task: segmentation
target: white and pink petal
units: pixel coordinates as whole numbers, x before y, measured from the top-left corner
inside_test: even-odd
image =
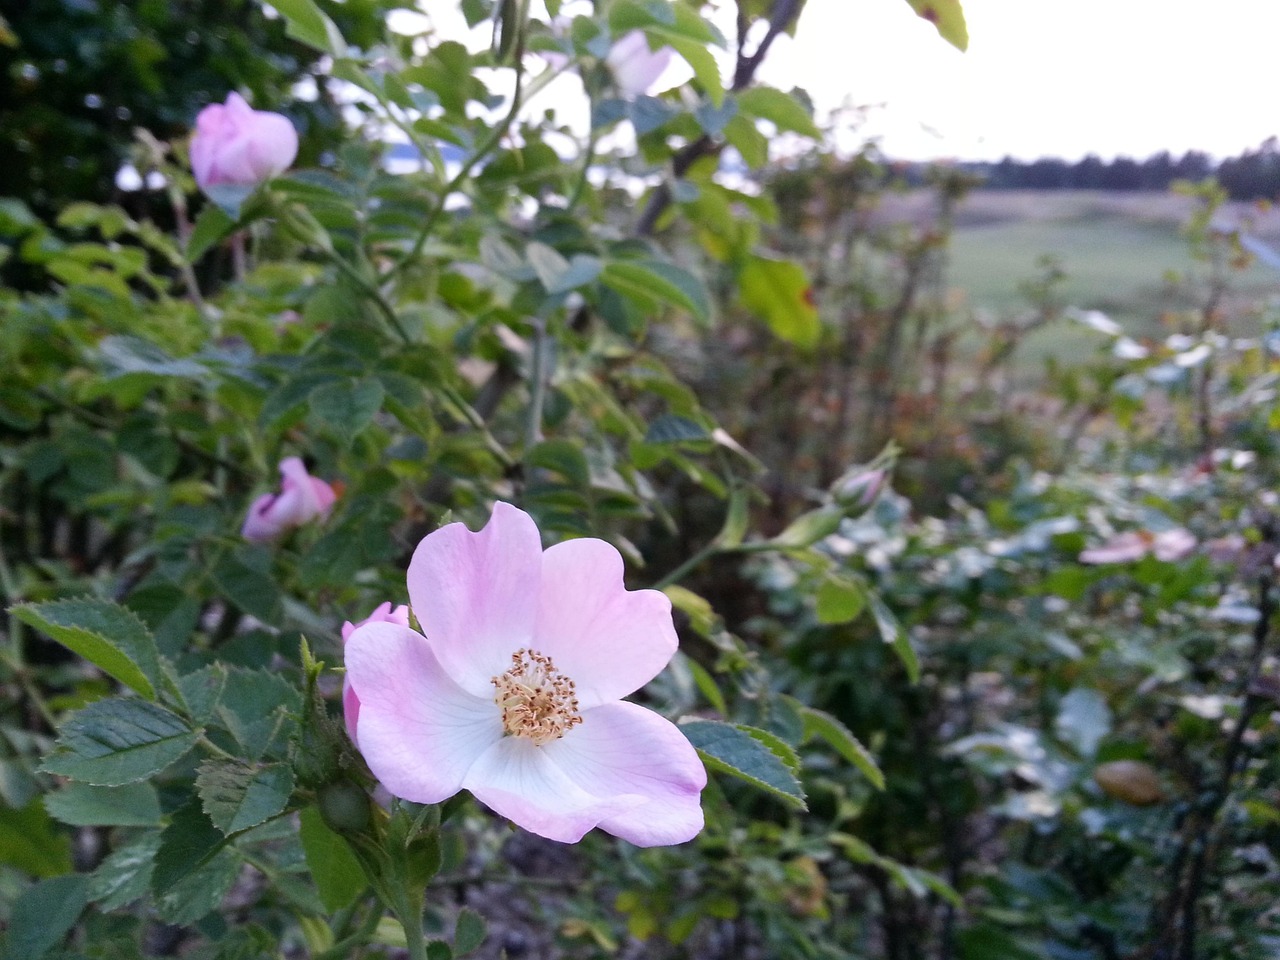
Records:
[[[669,845],[689,841],[701,830],[704,821],[699,797],[707,782],[706,771],[696,751],[676,726],[654,712],[632,703],[618,702],[597,707],[584,713],[582,724],[543,749],[548,759],[578,788],[603,800],[611,797],[626,798],[643,797],[643,803],[630,805],[600,819],[599,827],[639,846]]]
[[[535,523],[526,513],[499,501],[485,527],[474,533],[461,523],[448,524],[425,537],[414,552],[407,577],[411,607],[443,668],[464,688],[477,696],[493,698],[492,678],[509,669],[513,652],[531,645],[541,576],[541,539]]]
[[[418,803],[438,803],[458,793],[477,759],[504,737],[500,713],[492,698],[476,697],[458,685],[442,667],[425,638],[408,628],[391,622],[376,622],[355,629],[345,644],[346,675],[359,702],[357,744],[373,775],[394,795]]]
[[[545,838],[568,843],[577,842],[588,831],[610,816],[618,816],[646,802],[643,796],[619,794],[598,796],[581,789],[550,756],[544,747],[536,746],[526,738],[511,736],[494,745],[479,758],[467,774],[464,786],[492,810],[522,828]]]
[[[650,589],[631,591],[625,589],[623,559],[611,543],[586,537],[554,545],[542,555],[541,582],[533,647],[552,658],[558,671],[574,681],[580,706],[583,710],[627,696],[653,679],[669,662],[678,647],[669,600],[662,592]]]

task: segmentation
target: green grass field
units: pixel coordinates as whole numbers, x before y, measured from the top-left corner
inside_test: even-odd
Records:
[[[1174,332],[1161,318],[1168,312],[1193,311],[1202,300],[1207,266],[1194,260],[1180,231],[1192,208],[1188,199],[1170,194],[1123,194],[1088,191],[976,191],[958,209],[948,272],[953,299],[964,308],[995,319],[1026,313],[1031,307],[1019,287],[1043,273],[1037,262],[1044,254],[1054,256],[1067,274],[1060,292],[1066,303],[1079,308],[1101,310],[1139,339]],[[1229,302],[1230,326],[1243,336],[1256,331],[1245,306],[1280,294],[1280,272],[1256,263],[1233,277]],[[1068,320],[1035,333],[1023,346],[1021,361],[1038,366],[1045,355],[1092,351],[1101,341],[1097,335]],[[1237,204],[1223,210],[1223,222],[1234,223],[1247,219],[1252,233],[1280,248],[1280,215]],[[912,216],[911,205],[924,197],[904,197],[898,214]]]

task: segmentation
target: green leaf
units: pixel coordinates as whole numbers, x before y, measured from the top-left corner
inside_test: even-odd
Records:
[[[652,260],[627,260],[607,262],[600,277],[607,286],[645,306],[668,304],[685,308],[700,322],[707,322],[711,311],[709,295],[698,279],[688,272],[669,264]]]
[[[715,57],[703,43],[665,26],[649,26],[644,28],[646,34],[653,39],[655,48],[665,45],[670,46],[688,63],[696,78],[714,107],[719,108],[725,101],[725,90],[718,63]]]
[[[482,264],[494,272],[513,280],[522,281],[537,275],[531,266],[509,245],[496,235],[487,233],[479,240],[478,250]]]
[[[645,443],[677,443],[710,440],[710,435],[707,430],[695,421],[685,417],[671,414],[665,414],[656,418],[647,429],[644,439]]]
[[[198,740],[198,732],[191,729],[179,716],[153,703],[135,699],[108,699],[94,703],[72,716],[62,727],[56,749],[44,760],[43,769],[47,772],[102,786],[117,786],[145,779],[161,771],[190,751]]]
[[[702,719],[693,719],[682,722],[680,728],[697,750],[704,761],[711,768],[740,778],[786,802],[801,809],[805,808],[804,793],[788,765],[765,743],[757,738],[755,728]]]
[[[721,106],[713,106],[707,103],[700,104],[694,111],[694,117],[703,131],[710,136],[718,136],[722,134],[729,122],[738,116],[738,105],[735,99],[726,99]]]
[[[867,749],[842,722],[830,714],[818,709],[796,704],[803,718],[806,738],[821,737],[847,761],[859,769],[877,789],[884,790],[885,778],[874,758]]]
[[[88,900],[89,876],[84,874],[71,874],[41,881],[24,892],[13,904],[9,920],[6,957],[10,960],[37,960],[62,940],[75,924]]]
[[[74,826],[151,826],[160,824],[161,812],[155,787],[146,783],[133,783],[120,786],[107,787],[75,782],[71,782],[44,797],[45,807],[52,816],[64,823]]]
[[[107,911],[119,909],[145,896],[150,890],[150,880],[161,839],[159,831],[143,834],[139,840],[114,852],[101,863],[91,876],[89,892],[89,899],[98,904],[101,910]]]
[[[934,24],[940,36],[946,40],[962,52],[967,50],[968,40],[967,26],[960,0],[906,0],[912,9],[922,18]]]
[[[773,732],[744,724],[736,724],[737,728],[747,733],[764,745],[794,774],[798,774],[800,770],[800,760],[794,748],[784,740]]]
[[[689,617],[692,628],[701,636],[708,637],[714,630],[718,619],[710,602],[682,586],[671,585],[662,589],[671,601],[674,607]]]
[[[872,613],[883,641],[891,645],[906,669],[910,683],[914,684],[918,682],[920,675],[920,664],[907,632],[893,613],[878,595],[871,593],[868,598]]]
[[[548,440],[537,444],[525,453],[525,462],[528,467],[549,470],[559,474],[575,487],[584,489],[590,485],[590,474],[588,462],[580,447],[569,440]]]
[[[216,663],[179,678],[178,686],[185,705],[187,714],[197,723],[203,724],[213,716],[227,678],[227,668],[222,664]]]
[[[572,272],[571,262],[553,248],[545,244],[534,241],[527,245],[525,255],[540,282],[548,293],[552,294],[569,291],[579,284],[574,282],[565,282]],[[588,282],[593,277],[588,277],[584,282]]]
[[[778,89],[764,86],[753,86],[736,95],[741,112],[768,121],[781,131],[789,131],[820,141],[823,135],[814,122],[810,112],[793,96]]]
[[[810,281],[804,267],[793,261],[754,255],[748,258],[739,273],[739,296],[744,307],[760,316],[777,337],[801,347],[808,348],[816,345],[821,333],[821,322],[812,300]]]
[[[271,5],[286,19],[288,35],[309,46],[337,57],[343,57],[346,52],[346,46],[340,32],[332,20],[311,0],[271,0]]]
[[[39,877],[54,876],[72,870],[69,837],[53,822],[37,796],[21,809],[15,810],[0,803],[0,864],[15,867],[25,873]]]
[[[41,631],[148,699],[155,699],[160,674],[158,654],[151,634],[141,619],[127,608],[106,600],[83,598],[36,604],[21,604],[11,608],[11,613],[23,622]]]
[[[1073,747],[1080,756],[1088,758],[1095,754],[1099,743],[1111,731],[1112,715],[1106,700],[1098,691],[1085,687],[1077,687],[1066,694],[1060,701],[1054,726],[1057,737]]]
[[[360,380],[345,379],[328,383],[316,388],[308,397],[311,412],[314,416],[332,429],[348,446],[373,420],[381,408],[385,395],[385,389],[378,379],[371,377]]]
[[[635,0],[620,0],[609,5],[609,23],[615,36],[633,29],[642,29],[652,26],[658,26],[674,34],[705,45],[725,46],[725,39],[717,28],[697,13],[693,6],[682,3],[673,4],[660,0],[650,0],[642,3]]]
[[[255,767],[235,762],[211,759],[201,763],[196,780],[196,787],[205,813],[218,829],[228,836],[258,825],[275,816],[285,809],[293,790],[293,776],[289,767],[280,762]]]
[[[829,625],[848,623],[856,619],[866,606],[866,592],[860,582],[833,574],[824,579],[816,594],[816,616],[819,623]]]
[[[770,541],[775,546],[786,549],[797,549],[807,547],[836,532],[845,515],[842,509],[835,507],[823,507],[801,515]]]
[[[724,139],[737,150],[749,168],[755,170],[764,167],[768,160],[768,140],[748,117],[739,115],[732,118],[727,124],[724,131]]]
[[[454,940],[454,956],[462,956],[479,948],[487,937],[487,928],[485,920],[476,912],[468,908],[463,908],[459,913],[456,924]]]
[[[217,717],[243,747],[250,758],[256,759],[273,749],[283,751],[297,722],[292,719],[301,709],[301,696],[296,686],[279,674],[262,670],[235,669],[228,670],[217,711]]]
[[[218,205],[210,203],[205,207],[196,221],[187,241],[186,256],[189,263],[194,264],[211,248],[231,233],[235,227],[235,222]]]
[[[947,881],[933,872],[919,868],[904,868],[911,871],[923,886],[943,899],[956,908],[961,908],[964,901],[960,893]]]
[[[222,850],[202,865],[163,890],[157,889],[152,878],[156,912],[165,921],[172,924],[191,924],[218,908],[240,875],[242,860],[231,850]],[[282,888],[287,875],[283,875],[279,883]]]
[[[205,813],[199,797],[194,797],[174,812],[167,827],[162,832],[151,880],[152,891],[158,896],[209,861],[226,846],[228,840]]]
[[[695,684],[712,708],[723,715],[728,713],[728,708],[723,694],[709,671],[691,658],[686,657],[685,661],[693,677]]]
[[[139,337],[128,335],[112,335],[104,338],[98,345],[98,353],[109,377],[138,373],[162,377],[171,377],[187,379],[202,379],[209,375],[209,369],[192,358],[174,358],[154,344]]]
[[[746,487],[738,486],[731,491],[723,525],[714,541],[719,547],[727,549],[739,546],[744,540],[749,524],[749,495]]]
[[[272,623],[278,615],[282,599],[280,590],[271,573],[271,558],[269,553],[256,545],[246,545],[219,556],[209,573],[223,594],[243,611],[265,623]]]
[[[300,836],[307,864],[321,900],[329,911],[335,911],[349,905],[369,885],[363,870],[343,838],[325,824],[318,808],[310,806],[301,812]]]

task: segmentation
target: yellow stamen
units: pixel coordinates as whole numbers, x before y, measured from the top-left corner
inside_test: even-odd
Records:
[[[559,738],[582,721],[573,681],[559,672],[550,657],[533,650],[521,649],[512,654],[512,667],[503,674],[491,679],[496,689],[495,702],[501,709],[504,729],[507,734],[526,737],[539,746]]]

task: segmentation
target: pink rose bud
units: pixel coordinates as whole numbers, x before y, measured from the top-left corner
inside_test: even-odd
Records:
[[[199,113],[190,146],[190,159],[197,185],[206,192],[213,186],[230,185],[251,187],[287,170],[296,157],[298,146],[297,132],[287,118],[278,113],[253,110],[239,94],[232,92],[224,104],[210,104]]]
[[[836,498],[849,507],[867,507],[875,501],[883,488],[889,472],[882,468],[868,470],[864,469],[851,472],[837,482],[834,491]]]
[[[357,623],[345,621],[341,629],[341,636],[344,644],[356,629],[370,623],[392,623],[406,628],[410,627],[409,618],[409,606],[400,605],[393,608],[391,602],[383,602],[369,616]],[[352,741],[356,743],[356,735],[360,706],[360,701],[351,686],[349,679],[344,676],[343,689],[343,703],[345,723],[348,734]]]
[[[630,98],[647,93],[670,63],[673,51],[670,47],[662,47],[655,51],[651,49],[646,34],[638,29],[626,33],[614,43],[604,61],[612,73],[616,84],[623,97]]]
[[[254,501],[242,528],[242,536],[253,542],[264,542],[274,540],[289,530],[307,523],[314,519],[327,516],[337,496],[332,486],[321,480],[310,476],[300,458],[290,457],[280,462],[279,468],[283,479],[280,494],[263,494]]]

